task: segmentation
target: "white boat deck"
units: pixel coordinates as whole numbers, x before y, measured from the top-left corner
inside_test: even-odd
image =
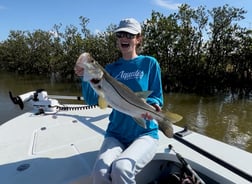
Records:
[[[97,108],[86,110],[63,111],[50,115],[35,115],[29,112],[22,115],[0,126],[0,177],[1,183],[8,184],[17,184],[21,183],[28,184],[62,184],[69,183],[73,184],[82,183],[91,183],[90,173],[99,148],[103,139],[103,135],[107,126],[109,113],[111,109],[102,110]],[[217,178],[220,175],[219,181],[227,181],[222,178],[228,178],[230,182],[242,184],[251,183],[229,170],[195,151],[174,139],[166,138],[160,131],[160,144],[159,149],[154,159],[156,160],[167,159],[176,160],[174,153],[167,148],[170,143],[176,151],[181,154],[184,158],[188,158],[188,161],[195,169],[201,165],[205,166],[198,169],[209,174],[209,177]],[[252,171],[252,154],[247,152],[196,133],[192,133],[183,138],[223,160],[251,175]],[[141,183],[144,172],[138,175],[138,182]],[[175,132],[182,130],[180,127],[174,126]],[[148,174],[143,177],[148,178]]]

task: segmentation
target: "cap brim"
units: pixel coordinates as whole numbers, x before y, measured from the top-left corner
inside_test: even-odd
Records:
[[[137,31],[131,30],[133,29],[125,28],[120,28],[114,31],[116,32],[114,33],[119,32],[127,32],[135,35],[140,33]]]

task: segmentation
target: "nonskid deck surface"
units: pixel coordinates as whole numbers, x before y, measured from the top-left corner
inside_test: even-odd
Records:
[[[90,109],[83,109],[68,111],[60,111],[54,114],[44,115],[36,115],[32,112],[28,112],[11,120],[0,126],[0,175],[1,181],[6,184],[29,183],[46,183],[50,184],[73,183],[91,183],[90,173],[95,159],[102,141],[108,122],[108,116],[111,111],[108,107],[106,110],[96,108]],[[138,183],[150,183],[166,172],[170,163],[173,169],[180,163],[176,157],[174,152],[168,148],[171,144],[176,152],[180,153],[185,159],[195,170],[200,171],[200,175],[205,179],[209,178],[227,183],[252,183],[219,164],[215,162],[175,139],[166,138],[160,131],[160,139],[159,148],[155,157],[151,163],[145,167],[143,171],[137,175],[137,179]],[[201,135],[197,133],[192,133],[182,138],[193,144],[222,159],[247,173],[252,173],[252,154],[234,147]],[[174,125],[175,133],[183,129]]]

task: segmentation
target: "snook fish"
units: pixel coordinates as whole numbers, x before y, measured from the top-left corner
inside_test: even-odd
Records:
[[[105,99],[109,106],[113,108],[134,118],[135,121],[142,127],[146,128],[146,120],[141,116],[144,114],[148,114],[154,119],[158,122],[159,128],[167,137],[171,138],[173,135],[173,129],[172,124],[181,120],[182,116],[170,112],[164,113],[156,111],[154,107],[145,102],[144,98],[150,94],[149,92],[145,92],[137,93],[133,92],[130,88],[113,78],[89,53],[84,53],[79,56],[77,61],[77,65],[84,68],[84,73],[83,80],[89,82],[92,87],[96,92],[99,96],[99,105],[101,105],[103,101],[100,99]],[[107,106],[103,103],[102,107]]]

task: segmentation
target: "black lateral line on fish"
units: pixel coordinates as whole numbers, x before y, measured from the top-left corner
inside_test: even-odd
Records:
[[[147,111],[148,111],[150,110],[143,107],[138,105],[139,104],[134,104],[129,101],[120,94],[120,93],[109,80],[106,80],[113,88],[119,95],[120,97],[130,104],[135,106],[141,109],[143,109]],[[160,114],[153,110],[154,111],[151,113],[157,114],[155,115],[160,116]]]

